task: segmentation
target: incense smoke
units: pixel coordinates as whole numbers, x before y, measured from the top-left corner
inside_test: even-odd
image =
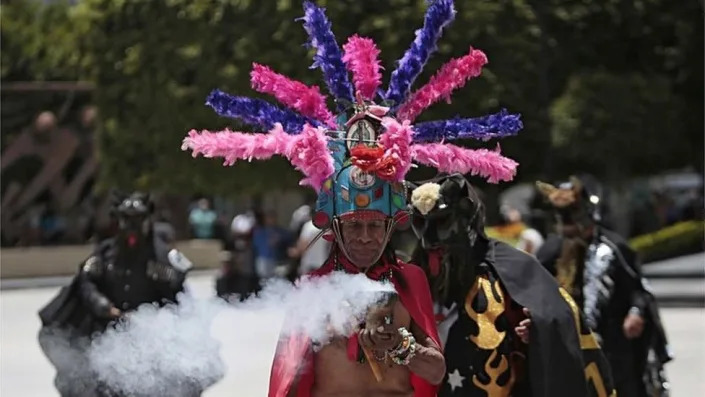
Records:
[[[254,316],[284,317],[284,325],[281,331],[281,337],[304,331],[316,344],[324,345],[335,335],[348,336],[364,316],[369,308],[377,302],[383,293],[395,291],[391,284],[372,281],[362,274],[350,275],[336,272],[328,276],[316,278],[303,278],[295,286],[284,280],[270,280],[257,296],[242,302],[233,301],[229,304],[220,299],[198,299],[188,294],[179,295],[179,304],[159,308],[152,305],[143,305],[94,340],[87,353],[91,368],[99,382],[116,391],[131,395],[142,396],[166,395],[175,396],[195,395],[223,378],[226,369],[219,352],[221,344],[210,332],[216,315],[226,315],[236,319],[236,327],[227,331],[230,338],[243,341],[252,340],[260,330],[248,326]]]
[[[140,396],[192,396],[212,385],[225,375],[225,367],[219,355],[220,343],[210,335],[210,326],[217,313],[225,307],[225,303],[214,299],[200,301],[186,294],[179,296],[179,305],[168,305],[162,308],[147,304],[128,314],[121,321],[94,340],[88,354],[92,369],[100,382],[120,394]]]
[[[314,343],[325,344],[335,335],[349,336],[355,326],[359,324],[371,306],[377,303],[383,293],[395,291],[392,284],[373,281],[362,274],[352,275],[334,271],[329,276],[302,279],[294,286],[283,280],[274,280],[268,283],[257,298],[249,300],[236,308],[240,310],[279,310],[285,313],[284,325],[282,329],[282,337],[302,332],[309,336]]]

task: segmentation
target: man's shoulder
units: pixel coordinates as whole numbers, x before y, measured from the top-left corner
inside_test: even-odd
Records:
[[[419,266],[408,261],[403,258],[401,258],[397,257],[396,260],[399,267],[401,269],[405,272],[407,272],[417,274],[424,274],[424,273],[423,269]]]
[[[406,262],[401,260],[402,259],[397,258],[397,263],[399,270],[402,275],[407,281],[416,282],[423,281],[427,283],[426,273],[424,271],[421,267],[415,264]]]

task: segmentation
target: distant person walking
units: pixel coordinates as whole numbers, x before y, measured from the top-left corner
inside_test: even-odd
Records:
[[[210,208],[210,202],[204,198],[198,201],[197,207],[192,210],[189,215],[189,224],[190,224],[193,236],[197,239],[210,239],[214,237],[215,233],[214,227],[217,217],[216,212]]]

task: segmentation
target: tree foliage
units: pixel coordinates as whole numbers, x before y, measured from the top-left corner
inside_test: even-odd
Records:
[[[637,74],[620,75],[603,73],[595,73],[571,77],[564,94],[555,101],[551,109],[553,146],[563,154],[563,161],[574,166],[586,167],[594,173],[615,180],[636,174],[654,172],[678,165],[678,155],[688,146],[683,144],[687,138],[684,133],[682,116],[683,112],[682,101],[673,94],[669,81],[662,77],[647,77]]]
[[[98,137],[103,184],[154,188],[172,193],[208,192],[223,194],[293,186],[299,177],[284,160],[224,168],[215,160],[191,158],[180,150],[180,141],[190,128],[244,127],[218,117],[202,103],[213,87],[244,95],[255,95],[249,87],[250,62],[262,63],[309,84],[322,85],[318,70],[310,70],[311,59],[304,30],[296,19],[302,15],[300,1],[208,0],[82,0],[75,4],[14,2],[2,6],[3,79],[88,79],[96,84],[95,99],[101,111],[101,128]],[[442,39],[438,51],[416,84],[422,84],[445,60],[464,54],[470,45],[486,52],[490,61],[483,74],[457,93],[451,105],[437,104],[422,117],[427,120],[457,115],[476,116],[505,107],[523,114],[525,128],[518,137],[502,141],[504,152],[521,162],[520,179],[528,180],[552,170],[562,173],[589,167],[610,171],[590,156],[596,147],[638,153],[613,160],[631,172],[647,172],[639,152],[654,154],[666,136],[655,131],[665,127],[671,136],[702,140],[702,58],[703,38],[701,5],[693,0],[678,2],[663,0],[609,0],[598,3],[582,0],[484,0],[456,3],[457,17]],[[421,25],[426,7],[425,0],[352,1],[317,1],[326,6],[339,42],[355,32],[376,39],[387,77]],[[685,142],[671,141],[673,151],[657,151],[666,166],[700,164],[702,153]],[[650,139],[625,139],[646,134]]]

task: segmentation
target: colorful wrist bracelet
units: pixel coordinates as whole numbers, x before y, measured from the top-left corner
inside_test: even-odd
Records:
[[[402,337],[402,341],[400,342],[399,346],[395,348],[388,352],[388,356],[392,359],[393,362],[399,365],[408,365],[411,359],[415,355],[416,347],[416,342],[413,334],[406,329],[402,327],[398,331]]]

